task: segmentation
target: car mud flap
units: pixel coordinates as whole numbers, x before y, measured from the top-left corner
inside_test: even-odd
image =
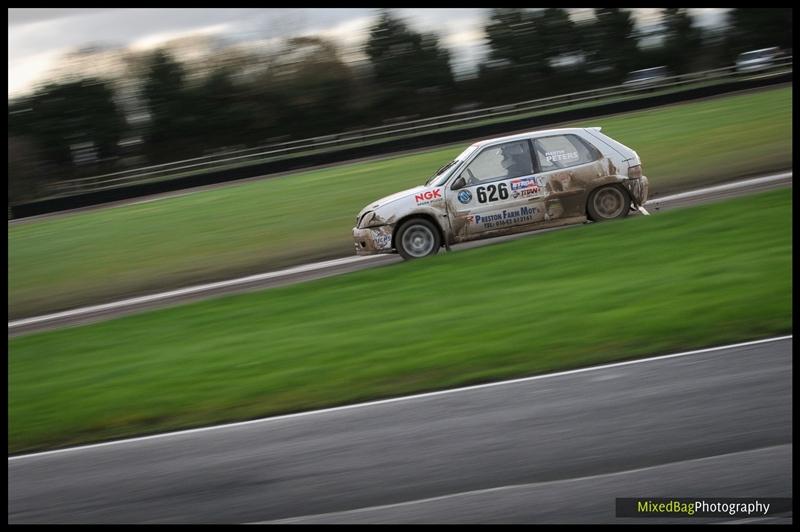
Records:
[[[638,210],[641,205],[638,199],[646,199],[647,191],[647,185],[643,184],[643,181],[639,179],[626,179],[621,181],[621,183],[627,190],[634,208]]]

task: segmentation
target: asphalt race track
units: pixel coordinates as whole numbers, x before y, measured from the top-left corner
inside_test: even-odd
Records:
[[[429,394],[86,447],[8,458],[9,523],[64,522],[103,523],[237,523],[288,520],[292,522],[614,522],[615,497],[792,497],[792,338],[775,339]],[[769,523],[790,522],[789,515],[747,519]],[[646,525],[659,519],[627,519]]]
[[[32,332],[95,322],[157,308],[176,305],[228,294],[258,290],[321,278],[378,266],[393,264],[402,260],[397,254],[361,257],[349,256],[323,262],[298,266],[275,272],[271,272],[235,279],[131,298],[120,301],[16,320],[8,322],[8,333],[10,337]],[[787,172],[743,180],[667,196],[651,198],[645,206],[652,215],[674,208],[720,200],[743,195],[792,185],[792,172]],[[453,246],[453,251],[492,244],[512,239],[532,236],[554,230],[579,230],[580,226],[571,226],[554,229],[535,231],[508,236],[466,243]]]

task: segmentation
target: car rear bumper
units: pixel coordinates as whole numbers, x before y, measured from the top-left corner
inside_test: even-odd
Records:
[[[362,229],[357,228],[353,228],[353,233],[356,255],[369,255],[391,253],[393,252],[392,243],[392,235],[393,227],[388,225]]]
[[[649,183],[646,176],[642,176],[641,178],[632,179],[628,179],[623,182],[630,194],[632,200],[636,208],[642,205],[647,201],[649,192]]]

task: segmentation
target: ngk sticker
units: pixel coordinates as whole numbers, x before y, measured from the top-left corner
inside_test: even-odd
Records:
[[[428,191],[421,193],[415,195],[415,200],[418,205],[426,205],[437,201],[441,201],[442,198],[441,193],[441,189],[433,189],[435,190]]]

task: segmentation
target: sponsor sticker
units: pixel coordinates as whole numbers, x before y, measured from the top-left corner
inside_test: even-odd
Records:
[[[421,193],[415,195],[415,200],[418,205],[425,205],[433,203],[437,201],[441,201],[442,197],[441,193],[441,189],[433,189],[435,190],[428,191]]]
[[[458,199],[460,203],[464,204],[468,204],[472,199],[472,195],[470,191],[468,190],[463,190],[458,193]]]
[[[542,184],[540,178],[533,176],[525,177],[514,179],[510,182],[510,187],[512,191],[511,196],[515,199],[521,197],[534,196],[540,194],[542,191]]]
[[[485,229],[493,229],[533,222],[535,215],[539,212],[539,208],[523,206],[518,209],[510,210],[504,210],[494,213],[469,215],[466,219],[468,224],[478,225]]]
[[[546,159],[551,162],[560,161],[569,161],[578,159],[578,155],[576,151],[571,152],[567,152],[564,150],[556,150],[552,151],[545,152]]]
[[[374,235],[374,239],[377,248],[381,249],[385,249],[391,246],[391,235],[383,233],[377,233]]]
[[[489,203],[502,200],[507,200],[509,196],[508,186],[507,183],[501,183],[497,185],[492,184],[485,187],[476,187],[477,199],[479,203]]]
[[[514,191],[532,188],[539,188],[541,185],[539,178],[534,176],[529,176],[527,177],[522,177],[511,180],[510,184],[512,192]]]

